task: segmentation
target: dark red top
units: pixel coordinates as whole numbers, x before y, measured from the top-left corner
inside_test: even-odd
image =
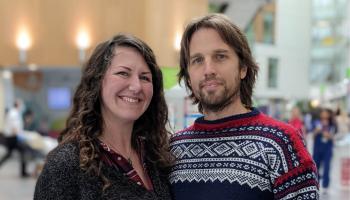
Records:
[[[103,150],[102,154],[102,160],[109,166],[114,166],[118,168],[123,172],[125,176],[129,177],[132,181],[136,182],[137,184],[146,188],[145,185],[139,175],[138,175],[136,171],[126,158],[116,152],[106,144],[101,141],[100,140],[100,144]],[[141,143],[141,149],[138,153],[139,156],[144,170],[146,174],[148,174],[146,164],[144,160],[144,152],[142,142]],[[153,191],[153,185],[151,180],[146,180],[150,183],[151,189],[150,187],[149,191]],[[149,175],[145,177],[149,179]]]

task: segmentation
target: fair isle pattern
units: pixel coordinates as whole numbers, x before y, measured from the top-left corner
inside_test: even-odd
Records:
[[[296,186],[300,184],[306,183],[310,180],[317,180],[317,174],[314,172],[310,172],[308,173],[302,174],[299,176],[295,178],[294,178],[290,181],[286,181],[285,183],[273,190],[273,192],[275,195],[276,196],[280,196],[277,194],[282,193],[292,187]],[[295,199],[296,194],[305,193],[305,198],[304,199],[318,199],[318,193],[315,191],[319,191],[318,190],[316,186],[308,186],[310,187],[302,188],[298,191],[293,193],[289,193],[284,197],[280,199]],[[296,199],[302,199],[304,198],[299,197]]]
[[[296,192],[292,193],[289,194],[282,198],[280,199],[283,200],[287,200],[294,199],[298,200],[311,199],[318,199],[319,197],[316,191],[318,190],[316,186],[311,186],[309,187],[303,188]],[[297,197],[297,194],[305,194],[302,196]]]
[[[170,182],[187,181],[191,182],[208,181],[214,182],[216,180],[220,182],[227,181],[231,183],[236,181],[242,185],[247,183],[251,188],[258,187],[262,190],[267,190],[271,191],[270,182],[270,176],[277,177],[282,173],[285,173],[288,168],[285,157],[278,152],[283,151],[279,145],[269,138],[255,135],[242,135],[241,131],[246,131],[246,128],[242,128],[235,131],[222,130],[233,136],[217,137],[210,137],[211,135],[220,133],[205,133],[209,137],[181,140],[174,141],[171,150],[176,158],[177,162],[170,177]],[[263,129],[267,131],[271,129]],[[185,131],[182,135],[186,135]],[[270,169],[268,168],[272,168],[272,174]]]
[[[281,199],[318,199],[317,179],[317,175],[315,171],[306,169],[307,170],[289,174],[290,169],[296,169],[301,166],[300,159],[300,155],[297,154],[298,149],[295,145],[290,133],[288,134],[284,131],[294,131],[288,127],[282,126],[281,122],[275,123],[274,119],[269,123],[263,123],[258,119],[266,120],[266,116],[259,114],[259,118],[252,120],[248,119],[241,124],[231,124],[223,126],[217,126],[212,129],[210,124],[206,124],[204,128],[197,124],[183,131],[176,134],[171,141],[171,152],[177,158],[170,175],[170,183],[174,184],[186,182],[191,183],[207,183],[211,184],[227,182],[242,185],[247,185],[251,188],[257,188],[261,191],[266,191],[273,192],[275,196]],[[288,174],[287,179],[280,183],[285,174]],[[309,187],[299,187],[305,184]],[[295,131],[291,134],[298,134]]]

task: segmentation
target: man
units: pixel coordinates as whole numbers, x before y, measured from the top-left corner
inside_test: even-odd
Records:
[[[16,99],[14,105],[14,107],[12,108],[6,113],[4,123],[4,129],[5,143],[7,150],[6,154],[0,159],[0,166],[2,166],[4,162],[8,160],[12,155],[13,150],[17,149],[19,151],[20,155],[20,160],[21,164],[20,169],[20,174],[22,178],[28,177],[29,175],[26,171],[26,148],[24,144],[20,141],[20,139],[23,133],[23,120],[21,112],[21,109],[22,103],[20,99]]]
[[[183,35],[181,44],[179,82],[183,79],[194,103],[198,103],[199,110],[204,116],[197,119],[192,126],[174,135],[171,140],[171,150],[175,158],[175,163],[171,171],[170,178],[172,192],[174,200],[226,200],[231,199],[247,200],[280,199],[319,199],[316,167],[305,147],[301,138],[296,129],[285,123],[272,119],[252,107],[252,92],[257,74],[258,68],[253,59],[246,39],[240,30],[225,16],[217,14],[211,14],[195,20],[188,24]]]

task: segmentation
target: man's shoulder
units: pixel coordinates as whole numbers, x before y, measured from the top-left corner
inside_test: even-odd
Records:
[[[181,134],[190,132],[194,130],[194,125],[192,125],[176,132],[175,135],[181,135]]]
[[[264,131],[271,133],[265,136],[274,141],[275,144],[284,147],[280,149],[284,149],[289,151],[287,152],[294,154],[294,153],[301,154],[307,154],[307,150],[305,146],[304,141],[300,132],[295,128],[291,125],[283,121],[281,121],[265,115],[262,121],[261,120],[262,129],[266,128],[265,129]],[[309,156],[303,156],[304,158]]]
[[[289,124],[283,121],[278,120],[266,115],[261,115],[259,119],[254,122],[255,125],[246,129],[254,129],[253,133],[260,137],[264,137],[264,141],[269,143],[279,149],[287,149],[291,146],[295,147],[294,149],[297,151],[304,148],[304,142],[301,133],[295,128]]]
[[[282,121],[276,119],[266,115],[262,115],[260,118],[259,124],[263,126],[268,127],[275,129],[277,129],[283,132],[283,133],[292,134],[297,133],[297,129],[292,126],[286,122]]]
[[[183,138],[187,136],[190,136],[191,134],[194,130],[194,125],[192,125],[188,127],[181,130],[175,132],[175,133],[171,135],[170,139],[170,143],[172,143],[177,140],[181,140],[181,138]]]

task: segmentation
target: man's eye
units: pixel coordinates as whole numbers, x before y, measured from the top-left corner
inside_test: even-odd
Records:
[[[227,56],[223,54],[218,54],[215,56],[216,60],[220,60],[218,61],[224,60]]]
[[[203,58],[199,57],[198,58],[194,58],[191,63],[192,64],[199,64],[203,62]]]

